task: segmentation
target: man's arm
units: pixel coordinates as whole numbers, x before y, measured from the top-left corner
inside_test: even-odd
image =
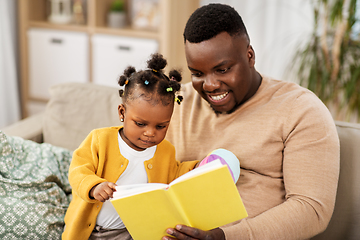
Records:
[[[221,227],[227,239],[307,239],[323,231],[329,223],[334,208],[339,172],[339,142],[334,122],[328,111],[316,97],[306,94],[300,97],[291,105],[292,109],[283,130],[284,134],[283,165],[282,165],[285,194],[284,202],[253,217],[244,219],[237,224]],[[205,239],[213,236],[209,233],[191,228],[183,228],[174,231],[175,239],[187,239],[179,233],[185,233],[193,239]]]

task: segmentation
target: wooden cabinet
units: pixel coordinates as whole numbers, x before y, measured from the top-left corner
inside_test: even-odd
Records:
[[[85,5],[86,19],[85,23],[81,25],[73,24],[55,24],[48,22],[49,6],[49,0],[18,0],[19,32],[20,66],[22,106],[22,113],[24,118],[29,115],[29,104],[33,103],[40,104],[46,104],[48,99],[42,95],[30,94],[30,74],[32,65],[30,64],[29,37],[28,33],[30,29],[44,29],[58,31],[84,33],[87,37],[88,72],[87,74],[88,82],[93,82],[93,64],[98,61],[93,61],[93,54],[92,37],[97,35],[115,37],[113,36],[157,40],[159,52],[163,54],[168,60],[168,65],[167,70],[174,68],[183,69],[184,82],[190,81],[190,75],[187,68],[184,50],[182,33],[186,22],[191,13],[199,6],[199,0],[158,0],[158,4],[161,20],[157,30],[134,29],[129,25],[123,28],[111,28],[107,27],[107,15],[112,0],[87,0]],[[126,5],[131,6],[133,0],[127,0]],[[56,59],[59,57],[55,54],[51,58]],[[47,69],[46,62],[42,68]],[[35,84],[42,84],[39,81]],[[130,12],[130,8],[128,8],[128,13]]]
[[[92,82],[98,84],[106,85],[114,87],[119,87],[118,82],[119,77],[123,72],[126,67],[130,65],[136,67],[136,70],[146,69],[146,62],[151,54],[158,51],[159,47],[158,41],[154,39],[149,39],[119,36],[111,36],[107,34],[95,34],[91,37],[92,51]]]
[[[89,56],[88,37],[86,33],[80,32],[54,30],[39,28],[32,28],[27,31],[29,56],[28,60],[29,70],[29,98],[43,100],[49,99],[50,95],[48,89],[53,85],[54,85],[66,82],[77,82],[84,83],[89,81],[89,71],[88,62]]]

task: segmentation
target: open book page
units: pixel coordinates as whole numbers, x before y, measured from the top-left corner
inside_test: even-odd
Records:
[[[190,178],[212,170],[222,166],[220,160],[216,160],[211,162],[186,173],[181,176],[173,181],[169,184],[155,183],[133,184],[128,185],[116,186],[116,192],[113,193],[113,199],[123,198],[126,197],[137,194],[151,191],[159,189],[166,189],[167,187]]]
[[[178,208],[167,190],[158,189],[158,190],[149,191],[144,193],[136,194],[132,196],[118,199],[112,199],[111,202],[134,240],[145,240],[160,239],[166,235],[166,230],[167,228],[176,226],[176,224],[182,224],[189,225],[188,219],[184,219],[183,214]]]
[[[202,174],[206,172],[212,171],[214,169],[218,168],[222,166],[222,163],[219,161],[221,160],[215,160],[202,166],[194,169],[179,177],[173,181],[169,184],[170,186],[174,184],[185,180],[198,175]]]
[[[112,199],[124,198],[125,197],[131,196],[136,194],[143,193],[159,189],[167,189],[165,188],[169,185],[165,184],[159,183],[144,183],[142,184],[132,184],[128,185],[116,186],[116,192],[113,193],[113,197]]]
[[[247,213],[243,204],[240,196],[227,166],[223,165],[219,160],[219,164],[212,162],[198,168],[199,169],[208,165],[208,171],[204,174],[198,174],[184,181],[178,181],[169,188],[169,192],[173,193],[173,194],[178,206],[181,206],[182,215],[185,215],[190,223],[189,226],[190,226],[204,230],[209,230],[229,223],[247,217]]]

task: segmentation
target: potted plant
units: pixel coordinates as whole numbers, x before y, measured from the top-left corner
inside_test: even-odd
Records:
[[[125,0],[114,0],[111,4],[110,9],[108,15],[108,26],[112,28],[121,28],[125,26],[126,26],[126,17],[125,4]]]
[[[354,26],[360,24],[359,20],[356,16],[356,11],[359,11],[356,0],[336,0],[332,1],[322,0],[314,1],[314,30],[312,35],[308,42],[296,53],[292,67],[299,80],[300,84],[310,89],[324,102],[332,113],[335,120],[358,122],[360,121],[360,38],[359,33]]]

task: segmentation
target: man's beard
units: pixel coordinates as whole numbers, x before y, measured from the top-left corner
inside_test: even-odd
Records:
[[[231,110],[226,112],[222,112],[215,110],[211,104],[209,103],[210,106],[212,110],[213,110],[216,115],[225,114],[230,114],[234,112],[238,107],[239,106],[236,106],[232,109]]]

